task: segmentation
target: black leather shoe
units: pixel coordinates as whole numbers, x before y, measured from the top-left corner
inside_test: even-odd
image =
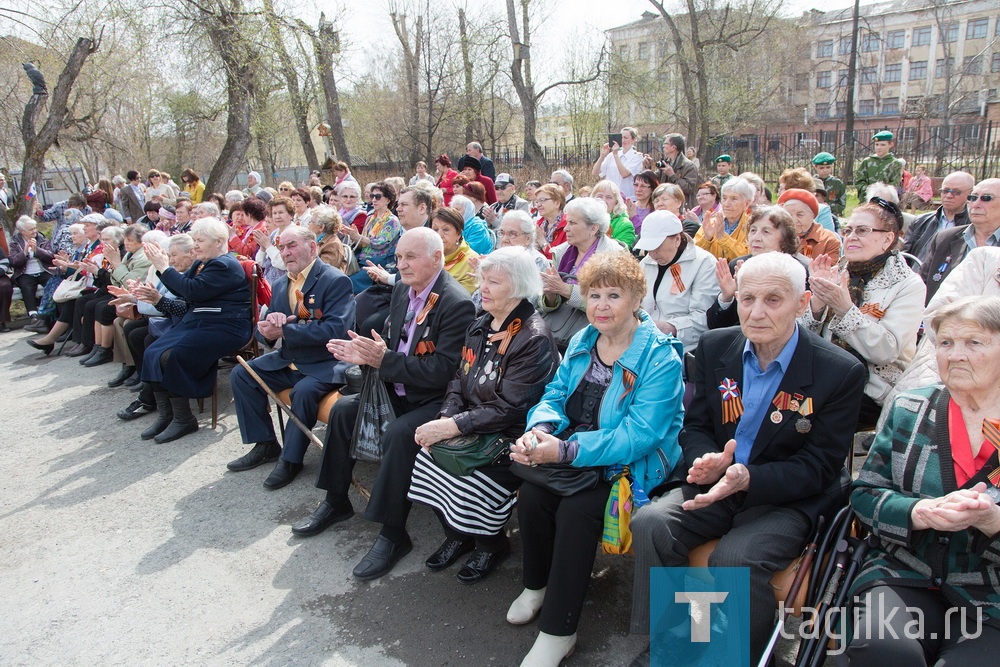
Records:
[[[25,342],[30,346],[41,351],[47,356],[51,354],[54,349],[54,344],[41,344],[34,340],[29,339]]]
[[[348,501],[345,505],[335,507],[324,499],[310,515],[292,526],[292,533],[301,537],[309,537],[317,535],[333,524],[348,520],[354,515],[352,504]]]
[[[35,319],[27,325],[23,327],[23,330],[38,333],[46,333],[49,331],[49,327],[44,319]]]
[[[141,400],[136,399],[128,406],[117,413],[117,417],[124,421],[128,421],[133,420],[151,413],[155,411],[157,407],[144,404]]]
[[[457,579],[461,582],[467,584],[473,584],[478,582],[484,578],[500,564],[506,557],[509,553],[509,547],[500,551],[492,552],[480,550],[475,550],[457,574]]]
[[[126,380],[133,376],[135,372],[135,368],[122,363],[122,368],[117,376],[108,382],[108,386],[112,388],[122,386]]]
[[[473,550],[475,545],[474,540],[455,540],[448,538],[441,545],[425,562],[426,567],[434,571],[445,569],[452,565],[463,555]]]
[[[81,343],[76,345],[67,352],[66,356],[71,357],[78,357],[91,354],[93,352],[93,348],[87,347]]]
[[[98,355],[103,348],[95,344],[90,350],[88,354],[83,355],[78,361],[82,366],[88,361]]]
[[[95,353],[82,364],[86,367],[95,367],[109,362],[113,360],[113,353],[111,348],[97,347]]]
[[[277,460],[280,456],[281,452],[281,447],[277,442],[273,441],[260,442],[256,443],[250,451],[244,455],[232,461],[227,464],[227,469],[231,471],[238,472],[250,470],[259,466],[265,463]]]
[[[412,550],[412,542],[408,535],[402,543],[396,543],[380,534],[369,551],[353,570],[353,575],[360,580],[367,581],[379,578],[390,572],[396,563]]]
[[[123,386],[128,387],[133,387],[140,384],[141,380],[137,372],[133,374],[123,382]]]
[[[297,475],[303,468],[303,464],[299,463],[292,463],[279,459],[277,464],[273,470],[263,483],[264,487],[270,490],[277,490],[291,483]]]

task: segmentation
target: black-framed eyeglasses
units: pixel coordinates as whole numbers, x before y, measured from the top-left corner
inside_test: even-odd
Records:
[[[903,219],[902,212],[896,204],[880,197],[873,197],[868,201],[875,204],[892,215],[901,229],[903,225]]]
[[[974,202],[980,200],[986,203],[993,201],[998,195],[993,195],[987,194],[981,195],[971,194],[966,197],[969,202]]]
[[[404,318],[400,331],[400,339],[403,344],[407,344],[409,337],[409,325],[415,316],[415,310],[408,310]]]

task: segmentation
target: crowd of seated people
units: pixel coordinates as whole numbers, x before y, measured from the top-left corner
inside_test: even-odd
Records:
[[[344,164],[331,185],[281,183],[274,191],[252,172],[246,190],[207,194],[196,173],[185,169],[183,191],[155,170],[74,198],[56,213],[21,217],[0,266],[0,328],[9,320],[9,293],[19,286],[36,336],[25,341],[51,359],[57,348],[87,368],[120,362],[109,386],[139,392],[117,415],[125,422],[156,415],[136,436],[162,445],[199,430],[189,401],[213,395],[221,361],[256,341],[261,353],[229,376],[245,453],[227,466],[239,474],[273,462],[262,486],[277,491],[306,470],[309,434],[290,424],[279,443],[268,408],[268,391],[290,390],[289,409],[304,429],[328,422],[316,484],[325,494],[313,512],[293,524],[292,534],[309,538],[353,517],[351,448],[362,398],[345,390],[328,415],[319,412],[324,399],[344,388],[351,366],[376,374],[397,416],[380,435],[382,454],[364,517],[379,525],[377,538],[353,570],[361,581],[385,576],[413,548],[406,522],[413,502],[434,509],[445,539],[425,564],[443,571],[465,557],[457,579],[471,585],[490,575],[510,554],[509,523],[516,511],[521,532],[523,592],[508,606],[506,621],[519,626],[538,619],[538,636],[523,665],[558,665],[573,649],[614,475],[629,474],[634,495],[635,576],[631,631],[650,634],[649,568],[685,565],[692,549],[718,538],[709,564],[750,568],[750,647],[754,662],[763,654],[775,610],[769,577],[796,558],[821,519],[847,504],[849,480],[844,464],[856,431],[875,429],[874,446],[849,499],[876,541],[855,587],[940,615],[946,601],[994,612],[1000,601],[1000,513],[990,496],[1000,437],[994,351],[1000,331],[1000,179],[948,174],[938,208],[908,221],[891,183],[868,183],[865,201],[835,217],[825,201],[832,184],[802,168],[786,170],[772,190],[757,174],[730,175],[731,156],[718,157],[719,176],[706,182],[672,153],[687,175],[682,184],[662,167],[659,172],[605,154],[614,171],[589,188],[561,169],[545,183],[527,181],[520,199],[510,173],[493,189],[493,163],[475,150],[452,167],[447,154],[436,158],[437,179],[391,177],[361,186]],[[857,664],[872,664],[882,656],[964,655],[968,644],[890,645],[860,636],[848,652]],[[446,452],[472,443],[491,456],[462,468]],[[984,634],[977,649],[998,644],[996,631]],[[49,238],[38,231],[42,219],[57,222]],[[924,470],[923,485],[898,472]]]

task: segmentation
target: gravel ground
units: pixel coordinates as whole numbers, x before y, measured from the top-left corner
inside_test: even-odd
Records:
[[[520,591],[520,537],[512,524],[513,555],[486,581],[470,588],[455,580],[456,567],[439,574],[422,566],[443,536],[431,512],[418,506],[409,519],[414,549],[389,576],[370,584],[354,580],[350,571],[374,540],[377,528],[358,516],[309,540],[292,537],[289,525],[310,512],[322,496],[313,486],[320,452],[309,450],[304,471],[292,485],[272,493],[260,487],[271,466],[239,474],[227,473],[225,463],[247,451],[240,439],[226,372],[220,373],[220,418],[217,430],[211,430],[208,405],[197,433],[165,446],[142,441],[137,437],[153,417],[122,423],[114,414],[136,396],[126,388],[110,389],[105,384],[119,369],[113,364],[83,370],[73,358],[43,357],[23,343],[28,334],[16,331],[0,337],[0,385],[6,389],[0,410],[5,455],[0,464],[0,585],[9,612],[0,616],[0,665],[120,665],[516,665],[534,642],[535,626],[512,627],[503,620],[507,607]],[[627,635],[632,559],[599,555],[579,634],[578,650],[565,665],[626,665],[643,645]],[[359,475],[370,483],[375,468],[359,464]]]

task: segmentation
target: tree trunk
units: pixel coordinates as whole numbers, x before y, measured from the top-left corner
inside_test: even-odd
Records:
[[[459,8],[458,13],[461,51],[464,75],[465,93],[465,103],[463,112],[465,116],[465,143],[476,141],[477,123],[477,118],[479,111],[479,107],[475,102],[474,95],[473,64],[470,58],[469,47],[469,39],[467,31],[467,24],[464,9]]]
[[[22,137],[25,147],[25,156],[22,166],[21,180],[12,205],[8,211],[0,207],[0,221],[9,233],[14,234],[13,220],[22,215],[31,215],[35,202],[26,197],[32,185],[41,181],[45,171],[45,155],[55,142],[69,115],[69,97],[76,81],[88,57],[97,51],[100,45],[89,38],[79,38],[70,54],[51,95],[32,95],[25,107],[22,119]],[[35,130],[44,101],[49,101],[49,110],[40,130]]]
[[[409,154],[409,162],[414,163],[421,159],[422,153],[419,143],[421,132],[420,124],[419,83],[420,64],[423,44],[424,15],[417,16],[415,27],[415,35],[411,41],[406,15],[391,12],[390,16],[394,30],[403,50],[403,61],[407,95],[408,113],[408,134],[410,139]]]
[[[343,122],[333,67],[333,55],[339,51],[339,37],[333,23],[327,21],[321,13],[317,33],[310,32],[314,48],[318,74],[324,93],[327,116],[327,122],[330,126],[336,160],[350,163],[350,157],[344,133]]]
[[[537,113],[536,106],[537,102],[531,77],[530,64],[527,59],[513,58],[511,67],[513,84],[522,107],[524,143],[524,161],[526,168],[547,171],[545,156],[536,138]],[[512,46],[521,42],[519,35],[517,14],[515,9],[514,0],[507,0],[507,8],[510,39]],[[521,0],[524,29],[524,44],[527,45],[529,37],[528,10],[527,11],[528,0]]]
[[[684,51],[684,45],[682,36],[675,22],[662,3],[657,0],[649,0],[653,5],[667,24],[671,34],[677,58],[680,66],[682,85],[687,105],[687,146],[699,145],[701,164],[709,164],[711,159],[709,155],[709,147],[704,139],[698,136],[700,131],[698,124],[699,117],[698,112],[699,104],[692,83],[693,74]]]
[[[698,14],[693,0],[687,0],[688,13],[693,51],[695,61],[694,70],[698,86],[697,93],[697,103],[694,116],[698,119],[697,132],[702,163],[707,164],[711,163],[709,140],[710,136],[710,121],[708,111],[709,103],[709,89],[704,54],[704,47],[699,34]]]
[[[845,155],[841,173],[842,180],[846,183],[853,183],[854,179],[855,146],[854,131],[855,114],[854,113],[855,87],[857,64],[859,13],[860,0],[855,0],[853,12],[852,29],[852,44],[848,72],[845,126]]]
[[[281,31],[277,22],[278,17],[274,9],[273,0],[264,0],[263,5],[265,12],[269,36],[278,57],[279,71],[287,86],[294,121],[301,146],[310,171],[320,169],[320,164],[310,134],[308,119],[309,106],[300,89],[298,76],[293,62],[283,41]]]
[[[223,9],[220,14],[207,16],[205,20],[212,24],[208,31],[211,42],[225,66],[227,93],[227,139],[210,173],[206,186],[207,193],[227,191],[241,168],[252,140],[251,127],[251,111],[258,94],[258,84],[256,80],[260,70],[259,47],[243,42],[239,36],[246,28],[246,18]]]

